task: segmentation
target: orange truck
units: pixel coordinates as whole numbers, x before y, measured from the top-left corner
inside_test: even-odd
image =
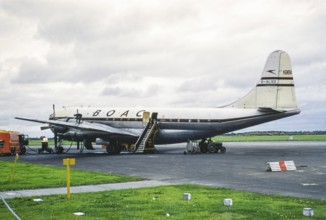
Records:
[[[16,153],[21,154],[25,154],[26,152],[26,147],[28,144],[28,136],[15,131],[8,131],[0,130],[0,155],[16,155]]]

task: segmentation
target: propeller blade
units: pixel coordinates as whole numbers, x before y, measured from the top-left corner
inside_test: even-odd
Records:
[[[54,144],[55,148],[57,148],[58,138],[57,133],[54,133]]]
[[[53,104],[53,117],[55,117],[55,104]]]

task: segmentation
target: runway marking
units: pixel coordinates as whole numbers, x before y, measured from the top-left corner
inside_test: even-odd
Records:
[[[248,176],[255,176],[260,175],[264,175],[264,173],[259,172],[256,172],[252,173],[247,173]]]
[[[316,186],[320,184],[315,183],[301,183],[301,185],[306,186]]]
[[[82,212],[81,212],[74,212],[73,214],[77,216],[82,216],[86,214]]]

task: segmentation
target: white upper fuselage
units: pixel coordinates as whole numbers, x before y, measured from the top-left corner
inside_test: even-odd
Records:
[[[117,119],[116,120],[126,121],[124,119],[130,120],[137,119],[143,119],[143,113],[146,112],[152,113],[154,112],[158,113],[158,119],[164,121],[168,121],[169,119],[173,119],[204,120],[222,120],[234,118],[238,118],[257,115],[262,115],[255,109],[247,109],[225,108],[145,108],[139,107],[141,108],[64,108],[61,110],[55,112],[55,119],[64,118],[76,118],[74,116],[77,112],[82,115],[83,120]]]

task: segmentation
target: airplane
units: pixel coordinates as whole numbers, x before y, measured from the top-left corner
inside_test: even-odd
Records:
[[[63,147],[57,141],[65,140],[76,141],[79,149],[79,142],[83,142],[85,149],[93,149],[92,142],[106,146],[107,154],[119,154],[123,149],[125,144],[131,146],[132,152],[137,153],[152,152],[156,145],[179,143],[197,140],[201,140],[205,141],[212,137],[237,130],[279,119],[299,114],[300,112],[296,100],[295,89],[290,58],[286,52],[280,50],[276,50],[269,55],[263,70],[261,77],[256,85],[249,93],[238,100],[228,105],[219,107],[209,108],[117,108],[113,107],[105,108],[64,108],[58,111],[53,106],[53,111],[48,120],[44,120],[16,117],[16,119],[47,124],[54,134],[55,142],[55,149],[57,153],[63,153]],[[207,151],[203,144],[200,149],[203,153]]]

